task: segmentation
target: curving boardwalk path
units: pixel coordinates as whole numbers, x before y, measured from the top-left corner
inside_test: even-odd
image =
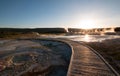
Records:
[[[65,42],[69,43],[73,48],[73,53],[71,59],[70,65],[67,76],[116,76],[113,72],[104,62],[104,61],[91,50],[87,47],[83,45],[82,45],[79,43],[73,41],[67,40],[62,40]]]

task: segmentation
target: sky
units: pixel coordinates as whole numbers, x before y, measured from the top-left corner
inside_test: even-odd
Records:
[[[55,27],[62,27],[69,28],[67,27],[87,28],[93,28],[112,27],[120,27],[120,0],[0,0],[0,28],[6,27],[19,28],[43,28],[50,27],[48,28]]]

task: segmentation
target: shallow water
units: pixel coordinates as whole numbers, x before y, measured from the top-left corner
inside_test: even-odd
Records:
[[[68,36],[64,36],[54,37],[57,38],[64,38],[69,39],[74,41],[78,41],[91,42],[102,42],[103,40],[112,39],[120,38],[120,35],[72,35]]]

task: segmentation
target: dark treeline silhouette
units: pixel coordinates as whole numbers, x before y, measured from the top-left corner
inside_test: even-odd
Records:
[[[90,29],[86,29],[74,28],[68,28],[68,31],[73,33],[76,32],[82,33],[93,32],[91,33],[95,32],[99,32],[104,31],[104,28],[96,28]]]
[[[14,37],[17,35],[30,34],[31,34],[32,37],[33,32],[35,35],[37,33],[40,34],[56,34],[65,33],[68,31],[66,29],[62,28],[30,28],[32,29],[28,28],[0,28],[0,38],[6,38],[7,36],[7,38],[15,36]],[[35,33],[34,32],[37,32]]]
[[[68,31],[71,32],[76,32],[85,31],[83,29],[77,28],[68,28]]]
[[[115,30],[115,32],[120,32],[120,27],[116,27]]]
[[[117,27],[113,28],[98,28],[88,29],[74,28],[68,28],[68,32],[71,34],[82,34],[85,35],[83,34],[95,35],[99,35],[103,34],[110,35],[120,35],[120,27]]]
[[[0,33],[8,32],[12,32],[23,33],[33,32],[44,33],[66,33],[67,31],[63,28],[34,28],[36,29],[32,28],[34,29],[22,28],[0,28]]]

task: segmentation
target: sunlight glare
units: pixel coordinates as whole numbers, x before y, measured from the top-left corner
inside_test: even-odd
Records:
[[[85,29],[88,29],[95,28],[96,21],[91,19],[87,19],[85,20],[81,20],[78,27]]]
[[[85,41],[88,42],[90,41],[90,39],[89,35],[86,34],[84,38]]]

